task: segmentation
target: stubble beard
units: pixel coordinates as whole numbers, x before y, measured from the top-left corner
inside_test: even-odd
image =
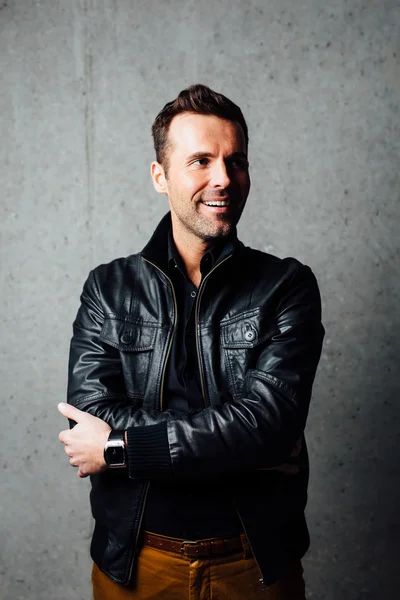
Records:
[[[230,215],[221,214],[217,216],[213,214],[212,219],[207,219],[207,216],[201,214],[202,206],[200,201],[197,201],[192,211],[185,214],[175,212],[178,219],[187,232],[206,242],[212,241],[226,237],[230,234],[236,225],[238,219],[235,219],[234,216]]]
[[[188,234],[206,242],[211,242],[228,236],[235,228],[244,208],[245,202],[238,200],[229,200],[233,203],[232,210],[227,214],[210,214],[209,218],[203,213],[204,207],[202,202],[211,200],[211,194],[203,193],[195,199],[190,200],[177,194],[170,188],[170,196],[168,195],[169,202],[177,219],[182,227]],[[221,199],[227,195],[227,190],[220,190],[216,194],[212,194],[213,199],[220,195]],[[171,203],[171,196],[173,200]]]

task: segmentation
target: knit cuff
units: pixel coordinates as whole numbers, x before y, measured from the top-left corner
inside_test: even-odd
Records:
[[[127,429],[128,455],[128,472],[130,478],[139,479],[149,479],[173,476],[173,471],[169,448],[167,429],[167,422],[165,421],[156,425],[132,427]]]

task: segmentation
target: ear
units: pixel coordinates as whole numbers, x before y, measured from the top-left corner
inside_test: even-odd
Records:
[[[151,175],[153,182],[154,187],[157,192],[163,194],[167,194],[167,187],[165,174],[164,169],[162,165],[155,160],[151,165]]]

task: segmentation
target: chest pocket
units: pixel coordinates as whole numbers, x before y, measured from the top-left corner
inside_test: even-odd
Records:
[[[274,323],[265,323],[261,316],[259,309],[255,309],[221,322],[220,326],[221,330],[221,343],[228,373],[228,378],[230,390],[235,399],[240,398],[243,390],[244,379],[248,369],[255,368],[259,355],[264,346],[263,343],[273,336],[277,329]]]
[[[106,318],[99,338],[105,343],[119,350],[123,376],[125,381],[126,393],[133,398],[143,399],[146,392],[149,377],[152,367],[156,335],[158,330],[158,326],[140,323],[128,322],[113,318]]]

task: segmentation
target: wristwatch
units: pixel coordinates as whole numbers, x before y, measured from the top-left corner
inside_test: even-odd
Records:
[[[125,433],[124,430],[111,430],[107,441],[104,448],[104,458],[107,465],[111,468],[121,468],[126,467],[127,463],[126,458]]]

